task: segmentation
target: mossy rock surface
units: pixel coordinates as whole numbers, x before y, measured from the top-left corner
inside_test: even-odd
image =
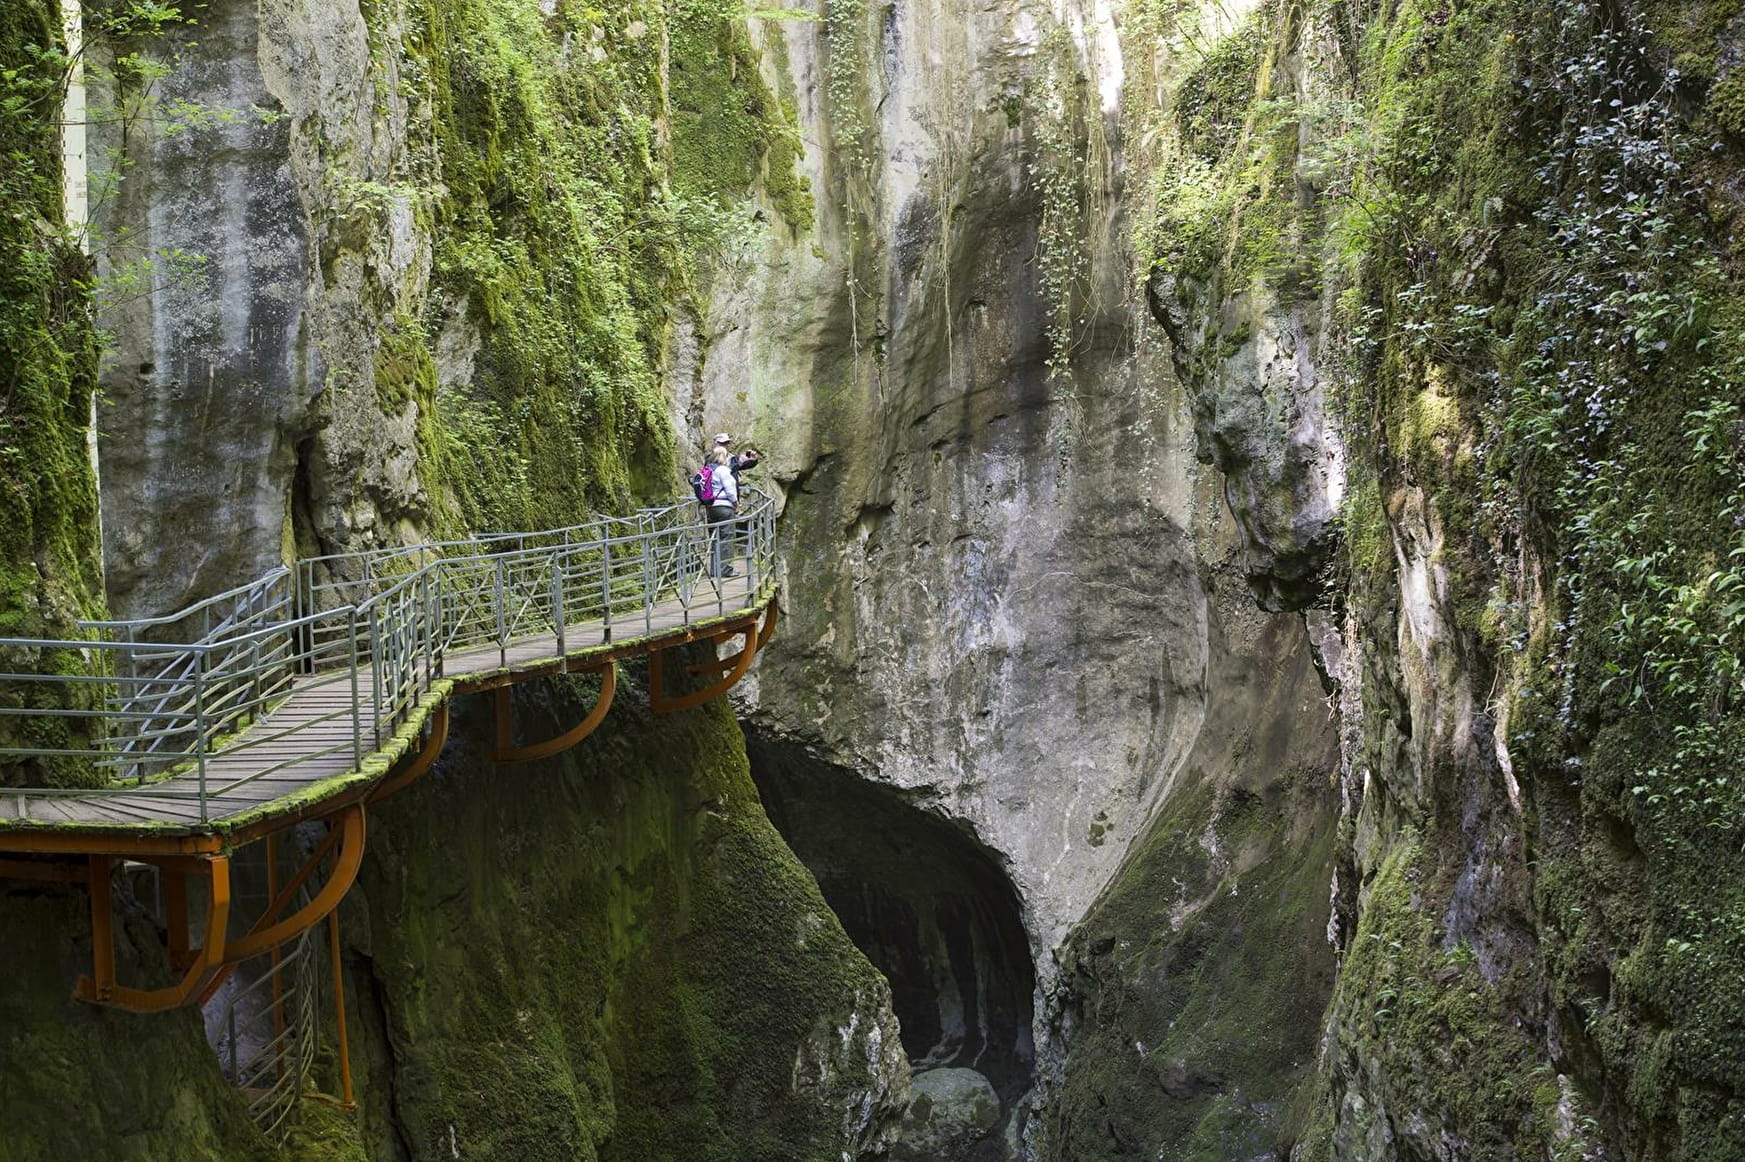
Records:
[[[459,705],[454,743],[434,774],[378,812],[359,898],[346,906],[367,1041],[364,1089],[372,1157],[394,1138],[420,1157],[453,1144],[466,1156],[635,1162],[788,1158],[834,1162],[867,1128],[848,1112],[865,1101],[875,1117],[901,1064],[879,1040],[896,1045],[887,986],[847,939],[808,876],[765,818],[749,779],[741,735],[722,704],[654,719],[622,694],[605,727],[569,755],[539,763],[494,768],[471,738],[488,736],[487,709]],[[517,694],[518,712],[536,733],[581,705],[556,689]]]

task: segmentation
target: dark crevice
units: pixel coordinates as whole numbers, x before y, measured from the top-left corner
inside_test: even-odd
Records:
[[[1007,1108],[1032,1086],[1034,1059],[1032,1028],[1034,972],[1017,894],[991,852],[962,829],[906,801],[901,795],[748,726],[747,741],[753,775],[769,817],[813,876],[849,936],[889,981],[907,1055],[917,1070],[948,1067],[973,1069],[987,1078]]]

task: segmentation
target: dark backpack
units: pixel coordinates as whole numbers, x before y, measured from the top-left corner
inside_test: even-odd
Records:
[[[715,500],[715,485],[712,466],[706,464],[690,477],[690,483],[697,500],[704,505],[712,505]]]

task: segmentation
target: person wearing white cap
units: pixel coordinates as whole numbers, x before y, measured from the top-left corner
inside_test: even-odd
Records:
[[[760,454],[754,449],[749,449],[743,454],[733,453],[731,449],[734,440],[729,433],[722,432],[716,435],[713,440],[715,448],[725,448],[730,452],[729,466],[734,476],[736,483],[741,472],[751,470],[760,462]]]

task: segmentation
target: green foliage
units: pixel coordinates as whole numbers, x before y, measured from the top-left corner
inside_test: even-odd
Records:
[[[76,638],[78,618],[98,615],[103,607],[96,491],[86,441],[98,362],[98,341],[91,310],[92,267],[63,221],[60,144],[56,115],[68,60],[59,43],[59,5],[52,0],[29,0],[0,9],[0,636]],[[0,659],[5,670],[83,673],[89,664],[83,656],[65,651],[28,651]],[[90,781],[92,773],[52,760],[46,768],[23,773],[24,781],[64,785]],[[0,683],[0,699],[21,704],[25,689]],[[70,745],[70,738],[34,738],[32,745]],[[11,745],[11,726],[0,723],[0,745]],[[9,760],[0,770],[0,784],[15,777]],[[60,719],[51,729],[62,730],[73,720]]]
[[[1579,1136],[1598,1129],[1646,1156],[1708,1160],[1735,1156],[1745,1101],[1745,1020],[1726,999],[1745,991],[1745,796],[1734,768],[1745,737],[1745,309],[1738,283],[1739,76],[1725,34],[1739,16],[1737,0],[1628,6],[1488,0],[1452,5],[1411,0],[1379,10],[1323,1],[1262,13],[1234,39],[1206,46],[1174,109],[1182,155],[1168,157],[1152,251],[1179,305],[1212,317],[1258,278],[1285,300],[1330,283],[1335,326],[1322,362],[1351,452],[1343,522],[1351,595],[1364,625],[1393,629],[1393,506],[1426,498],[1458,638],[1430,659],[1508,704],[1508,748],[1525,797],[1541,960],[1517,966],[1471,997],[1412,992],[1423,975],[1470,976],[1458,946],[1436,952],[1438,901],[1452,888],[1440,865],[1458,845],[1420,850],[1410,909],[1379,881],[1359,917],[1393,958],[1354,944],[1341,995],[1347,1021],[1410,1001],[1412,1029],[1346,1028],[1376,1060],[1371,1076],[1402,1079],[1390,1117],[1432,1117],[1501,1151],[1567,1151],[1575,1139],[1546,1120],[1548,1101],[1567,1111]],[[1428,770],[1402,770],[1406,709],[1379,683],[1365,683],[1366,758],[1383,788],[1397,777],[1434,819],[1455,791],[1435,741],[1422,745]],[[1536,1008],[1546,979],[1561,1017],[1569,1091],[1522,1079],[1540,1066],[1507,1029]],[[1307,51],[1334,52],[1307,73],[1333,89],[1306,96],[1275,92],[1273,75],[1298,52],[1301,26],[1327,34]],[[1463,1028],[1472,1056],[1433,1063],[1417,1045]],[[1466,1102],[1473,1078],[1496,1109]],[[1451,1067],[1464,1077],[1459,1093],[1437,1081]],[[1195,358],[1223,359],[1220,343],[1204,342]]]
[[[1101,117],[1076,45],[1063,26],[1056,25],[1044,39],[1022,105],[1028,111],[1033,143],[1025,171],[1040,208],[1036,254],[1037,285],[1046,312],[1047,370],[1052,394],[1051,439],[1058,464],[1057,474],[1063,474],[1072,459],[1082,419],[1073,362],[1091,329],[1089,315],[1094,303],[1089,236],[1096,220],[1096,186],[1107,160],[1097,154],[1102,141]]]
[[[795,171],[803,150],[791,112],[782,108],[763,80],[744,20],[790,16],[784,11],[746,12],[717,0],[676,0],[670,20],[670,101],[672,109],[672,185],[678,197],[725,208],[751,189],[762,188],[779,214],[794,231],[810,229],[814,207],[807,179]]]
[[[1557,1126],[1554,1111],[1561,1096],[1539,1050],[1511,1016],[1512,999],[1525,980],[1486,980],[1470,946],[1446,943],[1432,914],[1428,867],[1416,836],[1397,839],[1363,896],[1357,927],[1342,966],[1339,987],[1343,1047],[1365,1062],[1387,1062],[1368,1077],[1389,1111],[1427,1111],[1475,1157],[1535,1157],[1577,1162],[1591,1146]],[[1525,977],[1531,965],[1518,962],[1507,971]],[[1434,1124],[1414,1134],[1437,1135]],[[1364,1127],[1347,1127],[1356,1138]]]
[[[741,7],[710,0],[646,1],[610,9],[563,5],[547,16],[535,0],[417,0],[403,34],[418,75],[426,78],[440,171],[406,183],[359,183],[351,202],[366,228],[400,203],[431,222],[438,244],[429,318],[398,320],[377,356],[377,394],[385,410],[418,407],[422,476],[432,490],[439,530],[557,527],[587,511],[670,497],[675,467],[662,380],[673,303],[692,296],[695,266],[706,253],[750,227],[736,208],[740,197],[760,186],[797,229],[811,222],[810,194],[795,168],[797,145],[790,122],[761,79]],[[484,341],[470,383],[439,387],[432,349],[455,304]],[[671,143],[662,140],[669,101]]]
[[[1320,202],[1300,182],[1313,171],[1299,156],[1304,121],[1327,115],[1329,109],[1303,104],[1276,83],[1279,56],[1295,51],[1304,17],[1297,7],[1266,3],[1227,35],[1208,39],[1198,65],[1179,83],[1175,115],[1178,148],[1164,162],[1168,169],[1157,184],[1157,217],[1140,232],[1142,251],[1152,268],[1202,279],[1215,276],[1226,293],[1235,294],[1257,280],[1267,282],[1289,301],[1310,297],[1319,290]]]
[[[1072,1032],[1063,1077],[1050,1112],[1043,1157],[1084,1162],[1140,1157],[1185,1162],[1285,1155],[1308,1135],[1309,1103],[1288,1101],[1308,1075],[1323,1028],[1322,1009],[1331,990],[1332,957],[1325,940],[1332,829],[1311,822],[1317,775],[1305,773],[1289,795],[1238,789],[1217,794],[1206,783],[1173,796],[1120,875],[1077,930],[1061,961]]]
[[[1543,955],[1559,1006],[1592,1054],[1582,1084],[1618,1103],[1613,1134],[1688,1158],[1724,1157],[1684,1137],[1694,1125],[1734,1116],[1745,1079],[1732,1063],[1745,1048],[1745,1023],[1719,999],[1745,990],[1745,869],[1739,836],[1745,801],[1731,767],[1745,735],[1745,432],[1736,395],[1745,365],[1728,198],[1712,183],[1728,147],[1685,113],[1649,26],[1573,1],[1533,10],[1501,0],[1453,9],[1409,6],[1361,40],[1362,129],[1338,147],[1358,162],[1336,226],[1354,284],[1344,296],[1355,361],[1340,398],[1362,482],[1373,476],[1385,492],[1409,480],[1429,492],[1449,542],[1443,554],[1463,629],[1489,645],[1516,702],[1510,745],[1521,780],[1544,817],[1534,895],[1544,912]],[[1367,538],[1349,545],[1354,570],[1388,569]],[[1523,577],[1513,565],[1525,551],[1544,572]]]

